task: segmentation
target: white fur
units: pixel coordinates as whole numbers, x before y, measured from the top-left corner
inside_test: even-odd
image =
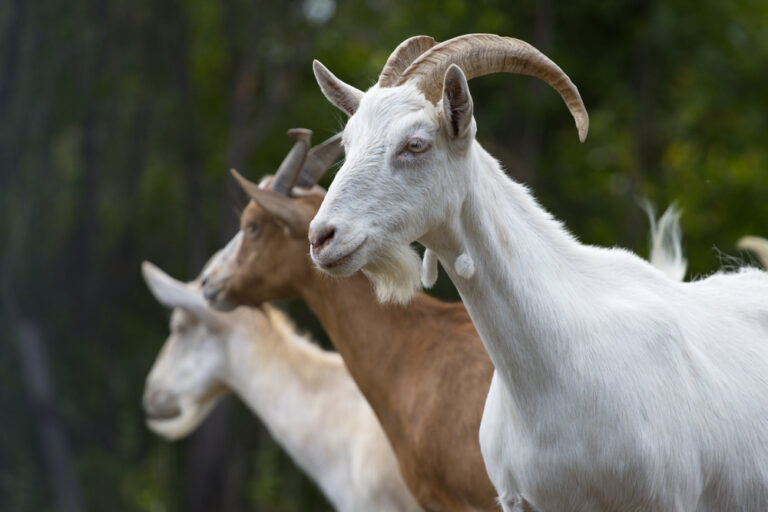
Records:
[[[203,301],[215,297],[215,309],[222,311],[232,311],[236,306],[236,304],[221,296],[220,292],[226,281],[222,276],[231,275],[236,264],[236,256],[239,252],[244,239],[244,233],[240,229],[227,244],[224,248],[220,250],[211,257],[205,266],[200,277],[202,284],[204,282],[203,293],[206,297]]]
[[[455,261],[464,252],[476,265],[471,279],[463,278],[455,266],[444,267],[459,291],[496,369],[481,424],[480,441],[487,468],[506,512],[516,507],[520,496],[543,511],[570,512],[605,511],[681,512],[768,511],[768,274],[754,270],[718,275],[694,283],[679,283],[628,251],[581,245],[538,204],[526,188],[508,178],[499,165],[474,139],[474,120],[458,119],[462,137],[451,138],[441,115],[442,105],[430,105],[411,83],[385,90],[375,85],[364,94],[343,132],[347,157],[311,226],[338,226],[335,243],[366,239],[366,249],[352,256],[339,276],[364,267],[382,250],[419,241],[444,261]],[[432,149],[403,158],[401,144],[414,136],[426,141]]]
[[[397,245],[381,253],[379,257],[369,263],[363,270],[365,274],[373,283],[379,301],[383,303],[391,302],[402,304],[408,303],[414,294],[420,287],[421,260],[415,250],[408,246]]]
[[[456,274],[465,279],[470,279],[474,274],[475,270],[474,263],[472,259],[468,254],[463,252],[457,257],[455,262],[454,267]]]
[[[674,204],[670,205],[657,222],[652,206],[646,201],[645,208],[651,227],[650,235],[651,241],[651,247],[649,260],[652,265],[661,270],[669,277],[676,281],[683,281],[687,268],[687,262],[683,255],[682,246],[682,231],[680,225],[681,212]]]
[[[428,249],[426,249],[422,260],[421,281],[423,288],[431,288],[436,282],[438,275],[438,261],[436,255]]]
[[[372,410],[356,386],[338,354],[324,351],[297,333],[285,315],[267,305],[263,311],[241,307],[228,314],[208,309],[203,316],[189,309],[174,309],[170,335],[147,378],[146,396],[161,393],[176,400],[181,411],[178,418],[148,421],[149,428],[170,439],[182,438],[199,425],[221,395],[225,386],[235,391],[264,423],[272,435],[300,467],[315,481],[337,510],[346,512],[373,511],[416,511],[421,510],[403,482],[394,453]],[[151,289],[166,306],[174,307],[165,300],[169,297],[182,298],[178,305],[185,307],[202,299],[198,285],[181,283],[167,276],[158,269],[145,265],[144,272]]]

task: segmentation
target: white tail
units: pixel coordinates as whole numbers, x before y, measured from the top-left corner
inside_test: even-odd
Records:
[[[645,201],[644,208],[649,217],[651,245],[649,260],[653,266],[661,270],[670,278],[677,281],[682,281],[687,271],[687,261],[683,254],[682,247],[682,232],[680,224],[681,212],[674,203],[670,205],[660,218],[656,220],[654,209],[649,203]]]

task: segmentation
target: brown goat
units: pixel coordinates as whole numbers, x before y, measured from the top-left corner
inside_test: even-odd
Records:
[[[463,511],[498,510],[496,492],[487,475],[479,447],[478,430],[493,371],[493,367],[462,303],[446,303],[419,293],[408,306],[380,304],[368,279],[359,273],[345,279],[333,279],[315,269],[308,256],[307,237],[308,226],[325,195],[318,186],[297,197],[288,197],[239,178],[244,189],[253,199],[241,215],[241,231],[205,272],[204,293],[215,308],[228,309],[240,305],[255,306],[270,300],[301,298],[319,319],[378,418],[396,453],[404,480],[423,508],[428,511]]]

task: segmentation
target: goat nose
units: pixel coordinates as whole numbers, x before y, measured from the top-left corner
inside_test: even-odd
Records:
[[[171,418],[177,416],[180,412],[177,401],[172,394],[160,389],[150,389],[143,395],[143,406],[147,415],[156,418]]]
[[[309,230],[309,241],[313,250],[317,252],[323,248],[326,245],[332,241],[336,233],[336,229],[334,226],[322,225]]]

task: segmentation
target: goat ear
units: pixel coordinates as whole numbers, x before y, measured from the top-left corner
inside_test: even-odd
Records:
[[[207,316],[208,312],[208,308],[201,293],[195,290],[189,285],[173,278],[156,266],[148,261],[144,261],[141,268],[144,279],[150,291],[161,304],[169,308],[182,308],[188,310],[198,316]]]
[[[313,69],[317,82],[326,98],[338,108],[351,116],[356,112],[362,97],[364,93],[358,89],[343,82],[334,75],[321,63],[317,60],[313,61]]]
[[[438,275],[438,261],[436,255],[431,250],[427,248],[424,253],[422,262],[421,279],[422,286],[426,289],[431,288],[436,282]]]
[[[469,90],[466,78],[463,72],[456,64],[452,64],[448,69],[444,78],[442,107],[443,109],[443,115],[447,130],[452,138],[464,138],[471,134],[474,122],[473,115],[473,102]]]
[[[308,227],[308,223],[305,219],[300,210],[291,199],[276,192],[270,189],[262,188],[242,176],[235,170],[231,168],[231,172],[242,188],[256,204],[268,212],[280,223],[286,226],[293,233],[301,236],[306,234]]]

